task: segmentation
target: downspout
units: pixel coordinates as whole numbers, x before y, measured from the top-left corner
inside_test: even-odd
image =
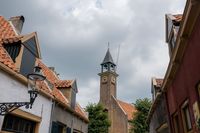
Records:
[[[74,116],[73,116],[71,124],[71,133],[73,133],[74,127]]]
[[[54,100],[50,100],[52,101],[51,113],[50,118],[50,122],[49,126],[50,124],[49,129],[49,133],[51,133],[52,127],[52,122],[54,121],[52,121],[55,107],[55,101]]]

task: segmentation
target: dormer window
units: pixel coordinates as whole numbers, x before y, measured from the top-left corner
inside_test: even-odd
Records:
[[[28,49],[35,57],[39,57],[37,49],[35,37],[32,37],[32,38],[28,40],[23,43],[27,50]]]
[[[6,50],[12,59],[14,63],[15,61],[16,63],[16,59],[19,54],[21,46],[20,42],[16,42],[12,44],[4,44],[3,46]]]
[[[22,44],[23,47],[22,48],[21,59],[19,67],[20,70],[19,70],[22,75],[27,76],[27,74],[32,72],[35,65],[36,58],[40,58],[40,54],[38,41],[37,39],[37,35],[35,32],[33,33],[23,37]]]
[[[168,43],[169,51],[170,58],[173,52],[174,47],[175,49],[177,34],[178,36],[178,32],[180,25],[182,17],[182,15],[175,15],[167,14],[166,17],[166,42]]]
[[[38,54],[35,40],[36,39],[32,38],[28,40],[23,43],[24,46],[22,58],[20,70],[20,73],[25,76],[29,73],[31,73],[32,72],[35,65],[36,57],[38,57]]]

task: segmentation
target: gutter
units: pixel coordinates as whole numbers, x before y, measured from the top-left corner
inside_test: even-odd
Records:
[[[51,133],[52,128],[52,124],[53,120],[52,122],[53,118],[53,117],[55,106],[55,102],[56,101],[52,100],[52,105],[50,118],[49,131],[49,133]]]

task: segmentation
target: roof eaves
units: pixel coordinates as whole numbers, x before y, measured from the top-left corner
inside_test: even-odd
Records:
[[[167,71],[165,75],[163,83],[161,88],[162,88],[163,91],[167,91],[166,90],[169,86],[174,78],[182,60],[187,44],[188,39],[192,32],[196,21],[200,13],[200,1],[196,0],[192,0],[194,1],[192,3],[191,0],[187,0],[186,6],[183,14],[182,21],[180,28],[178,32],[176,44],[168,66]]]

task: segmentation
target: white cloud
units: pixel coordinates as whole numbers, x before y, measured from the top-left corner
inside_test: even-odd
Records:
[[[99,96],[99,78],[97,74],[100,70],[100,64],[104,57],[107,47],[107,42],[109,41],[111,45],[111,51],[114,58],[116,61],[118,44],[121,44],[118,71],[119,76],[118,83],[118,98],[130,102],[134,102],[136,98],[149,97],[150,95],[150,85],[151,77],[154,76],[163,77],[168,63],[168,51],[167,46],[165,43],[165,24],[164,15],[167,13],[182,13],[186,1],[176,0],[106,0],[58,0],[47,0],[25,1],[27,0],[15,1],[8,0],[1,2],[0,11],[2,15],[8,17],[23,14],[25,17],[25,23],[23,33],[27,33],[37,31],[40,43],[43,60],[47,65],[54,66],[63,79],[77,79],[79,91],[77,98],[80,103],[85,106],[89,102],[98,102]]]

